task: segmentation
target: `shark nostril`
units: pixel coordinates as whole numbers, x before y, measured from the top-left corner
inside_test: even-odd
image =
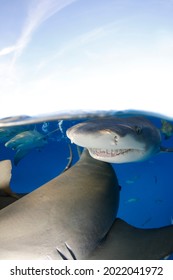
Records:
[[[118,138],[115,134],[114,139],[114,141],[117,146],[118,143]]]

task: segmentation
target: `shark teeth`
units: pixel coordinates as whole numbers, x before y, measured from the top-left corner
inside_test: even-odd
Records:
[[[89,150],[92,154],[97,156],[100,157],[114,157],[125,154],[131,151],[135,151],[133,150],[137,151],[138,150],[132,149],[115,149],[117,150],[113,149],[109,150],[109,149],[94,148],[90,148]]]

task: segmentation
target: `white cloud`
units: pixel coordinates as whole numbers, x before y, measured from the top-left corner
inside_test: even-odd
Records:
[[[64,8],[77,0],[34,0],[28,12],[28,14],[22,33],[20,37],[14,45],[12,46],[7,47],[0,50],[0,56],[6,55],[11,53],[14,52],[13,62],[15,62],[17,58],[21,55],[23,51],[31,40],[33,34],[38,27],[45,21],[53,15]]]
[[[0,56],[8,55],[9,54],[13,52],[17,49],[17,46],[15,45],[13,46],[7,47],[2,49],[0,52]]]

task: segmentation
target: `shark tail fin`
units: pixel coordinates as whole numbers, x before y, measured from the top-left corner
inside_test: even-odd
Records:
[[[2,160],[4,161],[0,161],[0,189],[3,193],[8,194],[8,195],[12,193],[10,186],[11,174],[12,167],[11,162],[10,160]]]
[[[161,259],[173,252],[173,225],[168,226],[159,228],[149,229],[140,229],[132,226],[120,219],[116,219],[107,235],[102,243],[98,246],[89,259],[106,259],[129,260],[156,260]]]

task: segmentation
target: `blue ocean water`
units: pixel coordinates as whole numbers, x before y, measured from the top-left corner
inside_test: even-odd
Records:
[[[140,162],[117,164],[112,164],[116,173],[121,187],[120,202],[118,216],[134,226],[142,228],[155,228],[170,225],[173,221],[173,153],[160,153],[145,161]],[[68,119],[70,120],[59,120],[49,121],[33,124],[30,126],[37,129],[41,133],[48,136],[48,143],[43,147],[31,151],[19,162],[17,166],[14,165],[14,158],[16,151],[9,148],[5,147],[4,143],[0,143],[0,160],[11,159],[12,163],[12,172],[11,187],[15,193],[28,193],[60,174],[68,163],[69,153],[68,143],[70,142],[66,135],[66,130],[70,127],[83,120]],[[167,140],[162,133],[162,145],[168,147],[173,147],[173,135]],[[148,116],[155,126],[161,129],[161,118]],[[76,146],[72,143],[73,158],[72,165],[79,159],[79,157]],[[173,255],[168,258],[173,260]],[[58,128],[58,130],[52,133],[51,132]]]

